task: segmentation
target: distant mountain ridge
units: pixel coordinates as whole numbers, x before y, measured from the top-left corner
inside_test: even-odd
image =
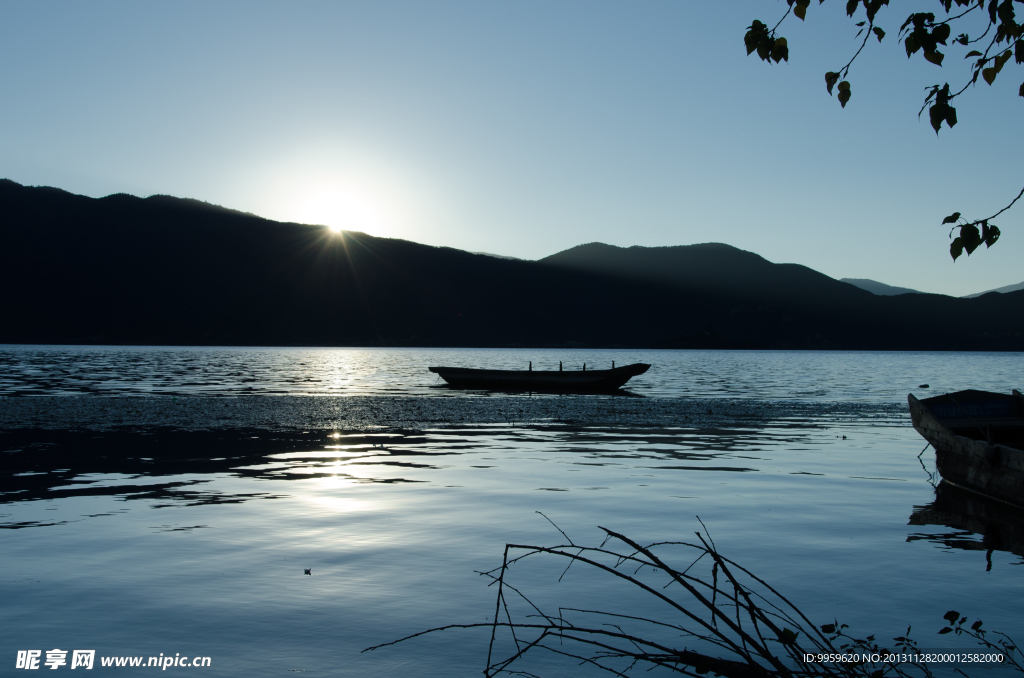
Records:
[[[1024,282],[1019,283],[977,293],[963,296],[965,298],[973,298],[994,292],[1003,294],[1017,291],[1024,290]]]
[[[884,296],[893,296],[903,294],[921,294],[922,292],[913,289],[893,286],[869,279],[842,278],[841,281],[855,286],[877,295]]]
[[[0,326],[0,342],[207,345],[398,346],[527,346],[904,350],[1024,350],[1024,291],[965,299],[925,294],[881,297],[802,266],[772,263],[759,256],[721,243],[661,248],[619,248],[592,242],[535,262],[507,259],[351,232],[336,235],[321,226],[277,222],[198,201],[162,196],[146,198],[118,195],[94,199],[50,188],[26,187],[5,179],[0,182],[0,288],[4,313]]]
[[[877,295],[884,296],[891,296],[905,294],[924,294],[926,293],[908,288],[891,286],[880,282],[869,279],[842,278],[841,281],[853,285]],[[959,298],[973,298],[994,292],[999,293],[1006,293],[1024,290],[1024,282],[972,294],[964,295]]]
[[[517,257],[506,255],[502,255],[485,252],[470,252],[473,254],[482,255],[500,259],[511,260],[523,260]]]

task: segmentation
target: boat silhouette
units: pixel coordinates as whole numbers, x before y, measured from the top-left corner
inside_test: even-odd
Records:
[[[955,485],[1024,508],[1024,397],[1016,390],[1011,395],[974,390],[965,391],[919,400],[912,394],[907,395],[913,426],[936,449],[936,466],[943,479]]]
[[[638,363],[604,370],[587,370],[571,371],[544,371],[531,369],[525,370],[496,370],[438,366],[427,368],[437,374],[453,388],[491,390],[549,392],[606,392],[618,390],[631,378],[644,373],[650,368],[649,364]]]

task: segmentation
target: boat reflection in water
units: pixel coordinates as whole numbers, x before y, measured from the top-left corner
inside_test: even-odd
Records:
[[[935,501],[928,505],[915,507],[909,519],[909,525],[924,526],[932,525],[949,527],[957,531],[929,534],[921,533],[908,536],[907,541],[925,540],[956,549],[986,551],[987,570],[991,569],[992,551],[1005,551],[1024,557],[1024,509],[963,489],[944,481],[935,488]]]

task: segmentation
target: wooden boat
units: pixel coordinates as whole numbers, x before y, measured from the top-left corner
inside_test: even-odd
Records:
[[[603,392],[618,390],[631,378],[647,371],[651,365],[639,363],[605,370],[560,371],[519,370],[496,370],[449,367],[428,367],[430,371],[436,373],[453,388],[520,391],[557,392]]]
[[[919,400],[913,394],[907,395],[914,428],[935,448],[938,471],[945,480],[958,486],[1019,506],[1024,506],[1024,396],[1015,389],[1011,395],[970,390]]]

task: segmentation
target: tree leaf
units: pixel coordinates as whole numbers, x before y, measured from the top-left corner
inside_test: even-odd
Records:
[[[930,122],[937,135],[944,120],[951,126],[956,123],[955,110],[947,104],[942,101],[940,95],[939,101],[929,108],[929,112]],[[952,124],[949,123],[952,116]]]
[[[991,67],[982,70],[982,76],[986,82],[991,86],[996,78],[997,72],[995,68]]]
[[[979,630],[981,627],[983,623],[981,620],[979,620],[972,624],[971,629],[975,631]]]
[[[952,632],[953,629],[949,627],[945,627],[939,631],[938,634],[946,634]],[[954,254],[954,260],[959,256],[958,254]]]
[[[879,42],[881,42],[885,35],[885,31],[879,27],[875,26],[872,30],[876,36]]]
[[[961,227],[959,239],[961,240],[968,255],[972,254],[982,243],[982,239],[978,228],[972,224],[968,224]]]
[[[1001,71],[1003,67],[1007,60],[1012,56],[1012,52],[1010,50],[1006,50],[1001,54],[995,57],[995,67],[997,72]]]
[[[744,41],[748,56],[757,48],[763,37],[767,36],[767,25],[758,20],[753,20],[744,37]]]
[[[970,58],[976,56],[982,56],[982,53],[976,50],[972,50],[965,55],[965,58]]]
[[[955,623],[960,616],[959,611],[951,610],[946,612],[943,616],[943,620],[944,619],[951,623]]]
[[[826,82],[828,93],[831,95],[834,86],[840,77],[838,73],[829,71],[825,75]],[[1024,85],[1022,85],[1022,92],[1021,96],[1024,96]]]
[[[829,634],[836,632],[836,624],[825,624],[820,627],[822,632]]]
[[[960,218],[961,214],[960,212],[955,212],[942,220],[942,224],[954,223]]]
[[[908,58],[913,54],[921,48],[914,34],[910,34],[905,38],[904,43]]]
[[[804,20],[807,16],[807,7],[811,5],[811,0],[797,0],[797,6],[793,8],[793,13],[797,15],[800,20]],[[792,1],[790,4],[793,5]]]
[[[927,61],[936,65],[941,66],[942,62],[944,58],[944,54],[936,50],[927,50],[924,52],[924,56]]]
[[[776,39],[775,39],[771,49],[771,57],[777,64],[782,60],[786,60],[788,63],[788,44],[786,38],[781,37]]]
[[[954,261],[963,253],[963,246],[960,238],[956,237],[952,242],[950,246],[950,253]],[[947,627],[938,633],[947,633],[953,630]]]
[[[1001,233],[997,226],[989,224],[987,236],[985,233],[983,228],[983,238],[987,248],[992,246],[1000,238]]]

